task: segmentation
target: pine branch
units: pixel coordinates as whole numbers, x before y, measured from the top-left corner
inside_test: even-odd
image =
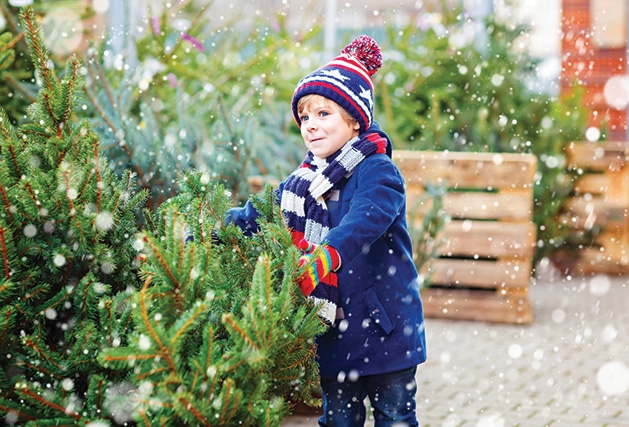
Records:
[[[33,189],[31,184],[29,182],[25,182],[24,185],[29,195],[30,195],[34,205],[37,211],[41,217],[45,216],[44,212],[42,211],[43,207],[36,193]]]
[[[39,139],[46,140],[54,135],[49,133],[50,129],[46,128],[42,129],[42,127],[40,124],[28,123],[19,128],[19,134],[24,137],[24,141],[35,141]],[[28,111],[30,116],[33,117],[39,116],[39,114],[35,111],[39,104],[35,103],[29,107]],[[41,121],[45,123],[44,117],[42,117]]]
[[[184,316],[184,323],[180,327],[174,326],[178,328],[175,333],[172,337],[169,343],[168,347],[175,349],[179,347],[178,345],[180,340],[185,334],[189,333],[191,328],[197,324],[201,316],[207,314],[207,304],[201,303],[196,306],[196,310],[187,316],[187,320]]]
[[[78,192],[78,198],[83,199],[87,198],[88,197],[86,194],[88,191],[91,182],[92,172],[93,174],[93,169],[89,169],[91,170],[85,172],[80,189]]]
[[[0,194],[2,198],[2,201],[5,207],[5,211],[7,215],[10,225],[13,225],[13,215],[11,212],[11,206],[8,197],[6,189],[1,180],[0,181]]]
[[[153,211],[149,209],[144,209],[142,212],[148,227],[147,233],[149,233],[154,236],[157,235],[159,229],[158,225],[155,220],[155,216]]]
[[[10,335],[12,326],[14,325],[15,317],[15,311],[9,306],[3,308],[0,312],[0,316],[2,319],[0,323],[1,330],[0,331],[0,349],[2,349],[4,354],[10,354],[7,347],[6,349],[4,344],[8,342],[7,337],[13,339],[14,337]],[[7,284],[2,286],[2,291],[6,291]]]
[[[49,298],[45,301],[43,301],[43,305],[40,309],[40,314],[44,314],[48,310],[57,310],[62,311],[64,306],[67,301],[71,300],[73,292],[72,288],[68,285],[69,286],[63,288],[54,296]]]
[[[54,76],[50,71],[49,67],[50,61],[50,54],[43,40],[41,29],[36,22],[35,10],[31,7],[26,7],[21,9],[20,14],[21,21],[26,27],[26,36],[27,44],[33,53],[32,59],[38,73],[49,94],[53,92],[53,86]]]
[[[59,361],[57,361],[54,355],[45,348],[45,344],[39,342],[39,340],[34,337],[29,337],[27,336],[22,339],[25,346],[31,348],[38,358],[45,361],[52,366],[58,369],[60,366]]]
[[[145,281],[143,288],[141,289],[139,297],[140,301],[140,309],[144,326],[160,349],[160,354],[166,361],[172,373],[176,373],[177,371],[175,364],[170,355],[168,349],[161,340],[158,334],[153,327],[149,318],[146,293],[151,280],[150,278]]]
[[[158,352],[147,354],[137,354],[136,349],[125,349],[125,351],[119,351],[112,355],[110,352],[104,352],[100,357],[100,359],[105,366],[112,367],[126,367],[131,359],[138,362],[145,361],[153,361],[157,358],[161,357],[161,354]]]
[[[22,173],[21,168],[18,161],[17,162],[18,155],[15,151],[15,148],[12,144],[7,147],[9,151],[9,152],[7,157],[9,161],[9,165],[13,166],[13,170],[10,172],[12,172],[14,177],[18,178],[22,176]]]
[[[143,421],[145,426],[150,427],[153,425],[150,420],[146,411],[140,410],[138,412],[141,417],[142,421]],[[160,425],[164,426],[168,424],[164,423],[160,423],[159,425]]]
[[[74,197],[70,197],[70,191],[71,187],[70,178],[70,171],[66,168],[62,173],[63,178],[65,182],[65,187],[66,189],[65,196],[68,203],[69,212],[69,216],[72,221],[75,217],[76,211],[74,207],[73,198]]]
[[[68,415],[73,418],[77,420],[81,420],[82,416],[72,411],[67,408],[50,401],[46,399],[41,395],[34,392],[24,385],[20,387],[16,387],[20,395],[22,395],[25,399],[34,401],[42,405],[60,413],[61,414]]]
[[[146,423],[199,424],[201,419],[219,425],[278,425],[289,410],[282,395],[310,395],[316,374],[312,338],[322,327],[313,305],[296,306],[297,297],[292,279],[295,274],[296,253],[286,229],[280,227],[281,219],[276,215],[273,228],[261,221],[262,232],[247,239],[233,227],[220,228],[219,232],[227,241],[216,243],[201,236],[211,234],[213,225],[219,226],[230,197],[199,174],[190,174],[181,184],[188,189],[160,207],[155,220],[148,214],[155,234],[143,233],[140,238],[144,245],[142,252],[147,255],[140,267],[145,278],[144,286],[135,294],[132,327],[135,338],[126,346],[106,349],[99,357],[104,366],[124,369],[134,360],[129,379],[136,384],[150,381],[153,385],[152,396],[137,395],[135,420],[142,425]],[[242,265],[241,258],[254,266],[254,273]],[[193,242],[183,243],[188,231],[194,236]],[[264,248],[268,250],[269,256],[259,251]],[[284,241],[290,246],[281,248]],[[147,408],[151,408],[150,419]]]
[[[95,296],[89,291],[92,289],[92,285],[97,282],[94,277],[90,274],[82,279],[75,293],[75,301],[79,300],[78,306],[81,319],[86,318],[87,316],[90,304],[90,300]],[[102,284],[99,286],[103,286]]]
[[[17,141],[17,138],[14,127],[12,126],[9,118],[4,108],[0,107],[0,132],[4,138],[4,142],[9,143],[13,143],[11,142]],[[0,144],[1,146],[5,144]]]
[[[96,187],[97,191],[96,200],[96,212],[99,213],[101,208],[102,191],[103,183],[101,176],[99,162],[99,147],[98,140],[94,139],[93,146],[94,163],[94,167],[96,175]]]
[[[222,411],[220,415],[220,425],[225,425],[233,416],[233,412],[235,408],[237,408],[239,401],[239,395],[231,391],[234,385],[234,381],[230,378],[227,378],[223,384],[223,388],[224,392],[220,393],[223,395],[223,400]],[[228,419],[227,410],[229,408],[230,400],[233,394],[236,394],[236,398],[232,405],[232,413]]]
[[[2,250],[3,263],[5,276],[5,280],[9,281],[11,277],[11,270],[10,266],[8,250],[7,245],[6,235],[8,231],[5,227],[0,226],[0,246]],[[6,284],[2,286],[5,288]]]
[[[189,412],[193,415],[194,419],[201,425],[208,427],[213,427],[213,424],[209,423],[205,416],[201,412],[201,411],[196,408],[193,401],[187,399],[182,396],[178,398],[178,403]]]
[[[14,62],[15,58],[15,53],[14,48],[18,41],[20,41],[23,37],[22,33],[15,36],[9,32],[4,33],[0,34],[0,59],[0,70],[6,69]]]
[[[94,366],[94,358],[92,354],[100,350],[100,346],[98,342],[99,332],[93,322],[82,319],[81,329],[76,329],[73,333],[76,339],[70,351],[66,352],[65,359],[73,361],[73,370],[76,372],[81,372]]]
[[[180,287],[178,280],[169,265],[167,260],[160,251],[158,246],[149,235],[143,234],[142,241],[148,245],[151,251],[157,259],[157,265],[160,266],[162,271],[165,272],[174,290],[175,289],[179,289]],[[173,296],[176,302],[178,311],[181,311],[183,307],[182,306],[176,291]]]
[[[0,410],[8,414],[13,413],[20,419],[31,421],[35,421],[37,418],[21,410],[23,407],[23,405],[15,405],[5,404],[1,398],[0,400]]]
[[[73,104],[74,92],[78,84],[79,76],[78,70],[81,66],[80,61],[73,55],[69,60],[66,67],[65,78],[64,82],[68,82],[63,86],[62,99],[61,103],[63,110],[60,121],[60,126],[58,126],[59,132],[68,126],[64,125],[69,122],[73,111]],[[58,137],[61,137],[60,133]]]
[[[167,376],[170,372],[170,371],[168,367],[159,367],[161,368],[156,368],[146,372],[137,375],[137,379],[138,381],[142,381],[150,377],[153,377],[158,375],[159,374],[163,373]]]
[[[35,375],[46,376],[50,378],[55,378],[57,381],[60,377],[59,375],[55,375],[52,370],[44,367],[39,363],[39,360],[36,361],[38,364],[29,363],[23,360],[16,364],[24,371],[31,371],[35,373]]]
[[[249,345],[256,350],[259,350],[259,348],[253,341],[249,336],[246,331],[243,330],[238,324],[231,313],[223,314],[222,320],[226,325],[230,326],[232,330],[242,337],[245,342]]]
[[[88,401],[88,405],[93,408],[94,408],[97,413],[101,414],[105,413],[104,409],[103,404],[104,395],[109,386],[108,382],[100,375],[94,375],[90,381],[90,384],[87,395]]]
[[[61,138],[59,125],[56,118],[53,105],[52,94],[47,92],[43,92],[40,96],[41,96],[43,102],[43,106],[46,113],[46,117],[44,121],[47,122],[50,120],[49,126],[50,124],[55,130],[55,135],[57,138]],[[48,131],[51,130],[47,128],[44,130]]]
[[[28,294],[22,297],[22,304],[16,305],[16,308],[24,314],[24,310],[20,305],[25,305],[31,303],[35,304],[35,302],[38,298],[46,295],[50,288],[49,284],[45,283],[40,283],[38,286],[31,288]],[[27,278],[32,280],[32,277]]]

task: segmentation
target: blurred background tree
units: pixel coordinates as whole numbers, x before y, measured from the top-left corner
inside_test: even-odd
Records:
[[[538,157],[538,173],[534,191],[534,220],[538,227],[538,245],[534,264],[569,241],[573,244],[571,230],[560,227],[555,218],[572,189],[571,180],[566,171],[563,148],[566,142],[582,140],[586,126],[587,112],[581,101],[582,91],[576,90],[570,99],[549,94],[534,84],[537,61],[527,51],[515,48],[527,31],[527,27],[497,22],[489,16],[484,23],[487,33],[486,43],[480,50],[472,38],[466,37],[470,16],[456,9],[418,25],[410,25],[402,29],[390,27],[386,33],[385,51],[391,56],[378,74],[377,103],[381,125],[390,132],[399,149],[532,153]]]
[[[149,207],[154,209],[177,192],[177,172],[197,168],[224,182],[236,205],[261,188],[260,184],[280,182],[301,160],[305,151],[288,106],[297,80],[327,60],[322,27],[310,22],[300,30],[292,30],[282,9],[270,18],[255,18],[240,26],[237,13],[232,19],[207,13],[212,3],[184,0],[163,5],[147,5],[144,23],[135,33],[123,35],[123,46],[115,46],[116,28],[90,40],[91,46],[86,48],[87,83],[79,115],[91,121],[101,140],[101,146],[119,175],[128,168],[136,173],[140,186],[150,190]],[[480,20],[456,2],[438,5],[404,26],[392,24],[365,30],[378,38],[385,56],[384,66],[376,76],[376,119],[392,137],[396,148],[443,150],[534,153],[539,159],[539,173],[535,188],[535,218],[539,235],[536,262],[570,240],[572,231],[559,228],[554,217],[571,190],[571,178],[565,174],[564,143],[583,138],[587,118],[578,87],[571,98],[562,98],[536,85],[535,72],[540,62],[520,46],[529,29],[523,26],[500,21],[490,14],[483,19],[484,44],[470,30]],[[339,31],[339,46],[352,39],[356,31]],[[23,93],[33,92],[32,83],[18,85]],[[16,111],[24,110],[26,97],[15,106]],[[42,2],[38,10],[43,17],[47,11]],[[89,7],[81,16],[90,17]],[[7,15],[16,9],[5,8]]]

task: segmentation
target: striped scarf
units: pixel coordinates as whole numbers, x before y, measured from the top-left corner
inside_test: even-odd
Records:
[[[334,186],[353,173],[356,167],[364,158],[376,153],[386,153],[387,139],[374,132],[366,132],[351,140],[338,151],[325,159],[316,158],[310,151],[299,168],[292,173],[285,181],[281,197],[281,208],[292,234],[293,243],[296,245],[302,238],[311,243],[319,244],[323,242],[330,229],[330,222],[326,202],[329,192]],[[321,280],[309,296],[316,304],[321,304],[320,315],[331,323],[335,321],[336,317],[338,298],[338,279],[335,273],[331,272]]]

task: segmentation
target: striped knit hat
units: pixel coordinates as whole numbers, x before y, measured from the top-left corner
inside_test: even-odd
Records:
[[[297,109],[299,98],[309,94],[317,94],[325,97],[337,103],[350,113],[360,125],[360,133],[366,131],[373,122],[374,98],[374,88],[372,77],[380,68],[382,64],[382,58],[381,51],[375,40],[368,36],[363,35],[358,37],[342,50],[340,55],[327,64],[309,74],[300,80],[294,92],[291,105],[294,118],[300,127],[301,123]]]

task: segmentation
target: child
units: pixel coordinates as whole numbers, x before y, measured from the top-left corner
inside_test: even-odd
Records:
[[[368,396],[375,419],[375,427],[394,426],[418,426],[415,412],[416,366],[426,360],[424,321],[418,285],[418,275],[412,260],[412,248],[405,217],[406,201],[403,178],[391,158],[392,143],[373,120],[373,76],[381,66],[380,48],[371,37],[360,36],[344,49],[337,58],[303,78],[296,87],[292,101],[292,110],[308,151],[305,161],[278,188],[278,200],[296,245],[305,253],[299,261],[309,267],[298,283],[303,293],[321,304],[320,315],[330,323],[329,329],[316,340],[323,396],[323,414],[319,420],[319,426],[363,426],[366,415],[364,400]],[[243,208],[230,209],[228,221],[235,223],[249,233],[257,230],[255,209],[248,203]]]

